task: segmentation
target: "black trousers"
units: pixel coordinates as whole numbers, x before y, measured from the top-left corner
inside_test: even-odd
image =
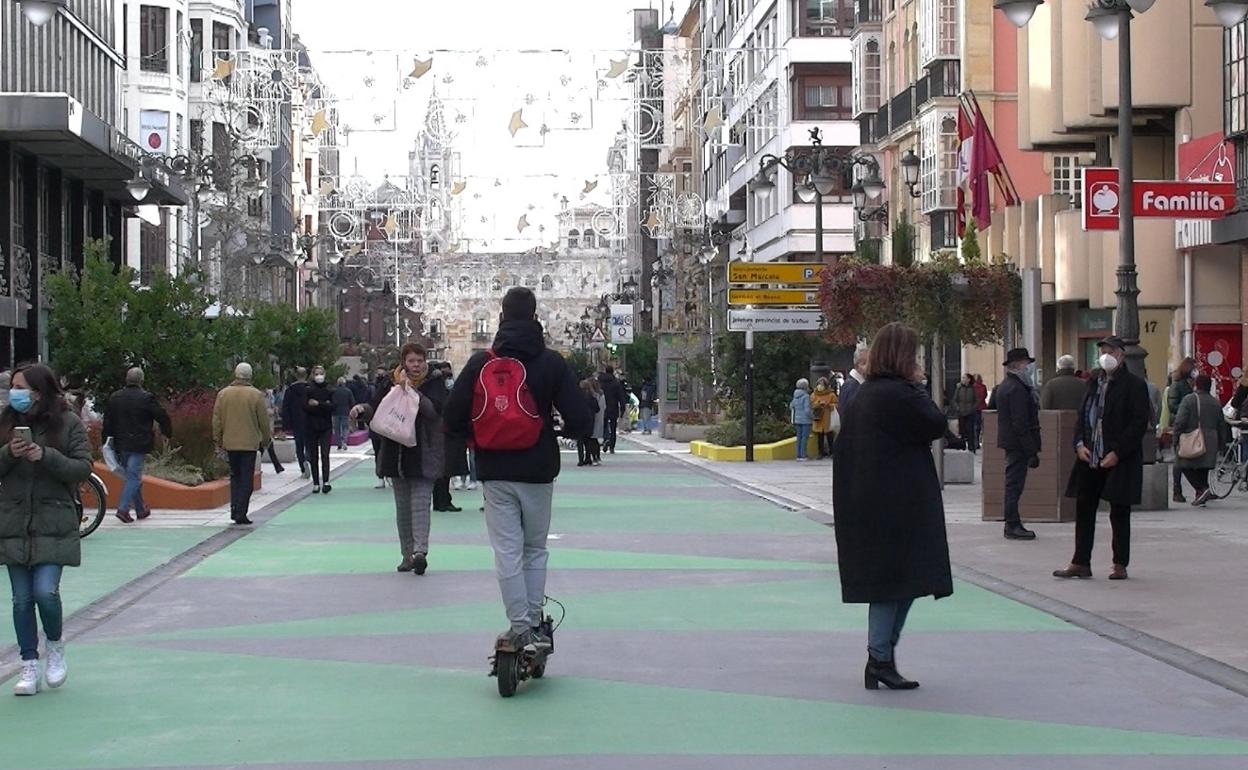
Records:
[[[1198,495],[1208,489],[1210,469],[1203,469],[1187,468],[1182,470],[1183,475],[1193,487]]]
[[[253,491],[254,475],[257,459],[257,450],[249,451],[231,451],[227,452],[230,471],[231,515],[232,520],[238,521],[248,516],[250,501]]]
[[[605,439],[603,448],[609,452],[614,453],[616,446],[618,431],[618,414],[607,414],[604,419],[604,433]]]
[[[311,474],[314,485],[320,486],[323,482],[328,484],[330,476],[330,456],[332,431],[326,431],[322,433],[309,432],[307,438],[307,445],[311,450],[309,459],[311,464]]]
[[[1078,482],[1076,504],[1076,545],[1072,565],[1090,566],[1095,536],[1097,513],[1105,484],[1111,471],[1099,469],[1083,469]],[[1112,529],[1112,545],[1113,563],[1124,567],[1128,566],[1130,557],[1130,525],[1131,505],[1110,504],[1110,521]]]
[[[267,453],[276,473],[281,473],[284,469],[276,453],[275,447],[275,443],[270,443]]]
[[[438,479],[434,484],[432,496],[432,506],[434,510],[441,511],[448,509],[453,506],[453,501],[450,492],[450,477],[444,477]]]
[[[816,433],[818,445],[819,457],[824,458],[829,457],[832,453],[835,434],[830,432],[826,433]]]
[[[381,439],[375,435],[370,435],[370,439],[373,451],[374,457],[375,474],[378,479],[383,478],[382,475],[380,465],[380,455]]]
[[[588,458],[590,462],[601,462],[602,445],[598,438],[587,439],[587,446]]]
[[[1022,452],[1012,451],[1006,453],[1005,487],[1004,494],[1004,516],[1006,526],[1021,524],[1019,508],[1019,502],[1024,491],[1028,469],[1029,458]]]
[[[589,444],[587,439],[580,439],[577,441],[578,459],[578,467],[582,467],[589,464],[592,457],[589,450]]]
[[[969,415],[958,418],[959,428],[959,436],[967,442],[967,449],[974,452],[978,447],[978,438],[976,428],[976,415]]]
[[[301,474],[306,468],[306,463],[308,462],[307,443],[307,431],[306,427],[297,427],[292,430],[292,437],[295,443],[296,458]]]
[[[1183,470],[1178,465],[1176,461],[1172,468],[1174,495],[1178,495],[1182,494],[1182,486]]]

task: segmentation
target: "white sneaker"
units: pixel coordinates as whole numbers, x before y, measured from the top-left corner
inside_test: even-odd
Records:
[[[382,479],[378,479],[375,485],[374,489],[385,489],[387,485],[386,481],[383,477]]]
[[[463,480],[459,477],[452,477],[450,486],[452,490],[458,491],[463,489]]]
[[[14,695],[19,696],[32,696],[38,693],[39,689],[39,662],[36,660],[22,661],[22,669],[14,688]]]
[[[470,491],[474,491],[478,489],[478,482],[474,481],[469,481],[467,485],[464,488],[465,490]]]
[[[63,685],[67,678],[67,668],[65,656],[65,645],[64,640],[56,642],[48,641],[45,648],[47,659],[45,671],[46,682],[49,688],[56,689]]]

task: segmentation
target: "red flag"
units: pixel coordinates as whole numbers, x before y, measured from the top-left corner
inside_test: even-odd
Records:
[[[956,223],[959,239],[966,228],[966,203],[967,191],[970,175],[971,150],[973,145],[971,123],[967,116],[966,110],[960,106],[958,112],[957,124],[958,146],[958,159],[956,201],[957,206]]]
[[[987,229],[991,224],[991,209],[989,173],[994,172],[1004,164],[995,143],[991,141],[989,131],[982,112],[977,112],[972,140],[972,148],[970,170],[970,182],[972,197],[972,212],[980,229]]]

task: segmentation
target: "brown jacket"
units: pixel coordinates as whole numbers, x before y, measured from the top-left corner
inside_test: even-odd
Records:
[[[813,411],[817,412],[822,409],[813,426],[813,433],[832,433],[832,413],[836,409],[838,401],[837,394],[829,389],[821,393],[816,390],[811,396]]]
[[[271,423],[264,394],[247,382],[237,381],[219,392],[213,409],[213,433],[215,444],[227,451],[258,451],[267,447],[272,441]]]

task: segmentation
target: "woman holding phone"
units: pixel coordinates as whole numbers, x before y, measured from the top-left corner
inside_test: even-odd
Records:
[[[14,624],[23,666],[14,691],[16,695],[35,695],[40,687],[37,610],[46,636],[46,682],[51,689],[63,685],[67,677],[59,584],[63,568],[80,566],[79,516],[75,496],[79,484],[90,477],[92,468],[86,427],[68,406],[56,376],[48,367],[38,364],[17,369],[13,376],[9,404],[0,414],[0,564],[6,565],[12,587]]]

